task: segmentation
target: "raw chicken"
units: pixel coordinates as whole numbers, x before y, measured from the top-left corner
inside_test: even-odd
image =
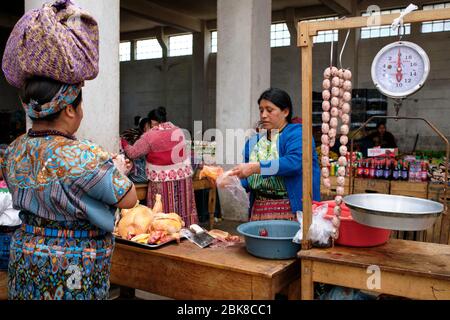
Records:
[[[129,240],[138,235],[144,234],[148,233],[148,230],[152,223],[154,215],[151,209],[145,206],[139,204],[139,201],[134,208],[130,209],[123,209],[121,212],[121,218],[117,226],[117,230],[116,231],[121,238]]]

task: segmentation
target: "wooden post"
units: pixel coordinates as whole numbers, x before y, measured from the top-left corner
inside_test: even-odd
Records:
[[[301,21],[300,25],[299,44],[301,48],[302,82],[302,125],[303,129],[302,138],[302,163],[303,185],[303,234],[302,249],[311,249],[311,244],[307,237],[310,226],[312,222],[312,155],[313,157],[312,142],[313,137],[312,134],[312,39],[309,35],[309,28],[307,23]]]

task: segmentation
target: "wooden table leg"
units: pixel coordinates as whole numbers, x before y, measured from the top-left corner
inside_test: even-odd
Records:
[[[304,300],[314,300],[314,284],[312,274],[312,266],[313,262],[308,260],[302,259],[301,264],[301,299]]]
[[[216,187],[214,186],[212,186],[209,190],[208,208],[209,216],[209,222],[210,230],[214,228],[214,223],[216,204]]]
[[[300,300],[301,298],[301,279],[298,279],[290,284],[289,286],[288,293],[288,300]]]

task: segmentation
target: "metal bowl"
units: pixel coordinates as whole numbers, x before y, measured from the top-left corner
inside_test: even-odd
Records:
[[[416,231],[425,230],[432,226],[444,210],[443,204],[433,201],[424,199],[402,196],[379,194],[355,194],[344,197],[344,202],[350,209],[353,219],[359,223],[373,227],[395,230],[406,231]]]

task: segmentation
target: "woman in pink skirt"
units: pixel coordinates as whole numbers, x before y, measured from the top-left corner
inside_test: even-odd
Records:
[[[154,204],[156,194],[161,194],[163,203],[163,212],[168,213],[174,212],[182,217],[186,225],[196,224],[198,220],[192,179],[193,171],[188,154],[185,147],[185,137],[182,130],[167,120],[167,113],[163,106],[149,112],[148,118],[151,123],[151,129],[146,132],[134,145],[129,145],[126,141],[122,139],[122,146],[125,153],[130,159],[136,159],[146,154],[146,173],[149,181],[147,199],[147,206],[151,208]]]

